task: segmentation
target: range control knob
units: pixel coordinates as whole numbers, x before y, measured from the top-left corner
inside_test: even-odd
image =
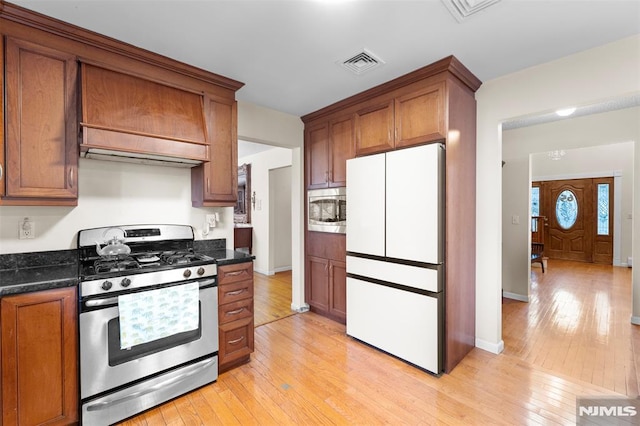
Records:
[[[183,272],[183,276],[186,278],[189,278],[191,275],[191,270],[187,269]]]
[[[127,287],[131,284],[131,280],[128,278],[123,278],[120,284],[123,287]]]
[[[101,286],[102,289],[106,291],[110,290],[112,287],[112,282],[108,281],[104,281]]]
[[[199,267],[197,271],[198,276],[199,275],[203,275],[205,273],[205,269],[203,267]]]

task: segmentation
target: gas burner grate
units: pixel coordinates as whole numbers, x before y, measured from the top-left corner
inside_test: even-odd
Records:
[[[199,258],[191,251],[168,251],[160,254],[161,261],[169,265],[180,264],[185,264],[190,263]]]
[[[100,258],[94,262],[94,270],[96,274],[106,273],[113,272],[117,272],[140,268],[140,264],[132,257],[128,257],[120,258],[116,257],[114,258]]]

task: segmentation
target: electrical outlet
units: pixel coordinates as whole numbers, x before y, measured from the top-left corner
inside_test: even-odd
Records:
[[[216,225],[217,217],[216,219],[216,214],[206,214],[205,216],[205,220],[206,224],[210,227],[215,227]]]
[[[26,217],[19,223],[19,239],[33,239],[35,236],[35,224],[30,218]]]

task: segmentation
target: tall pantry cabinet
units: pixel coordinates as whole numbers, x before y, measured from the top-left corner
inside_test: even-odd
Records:
[[[343,100],[302,117],[305,127],[305,164],[307,189],[320,187],[323,183],[322,170],[330,170],[328,158],[314,154],[326,151],[316,148],[323,135],[329,135],[328,124],[337,117],[349,118],[353,125],[351,137],[340,139],[341,146],[348,145],[346,152],[351,153],[346,159],[438,142],[444,144],[445,150],[445,265],[443,289],[446,295],[444,305],[444,371],[449,373],[475,345],[475,325],[476,155],[476,108],[475,93],[482,83],[452,55],[403,76]],[[335,319],[326,301],[346,299],[342,282],[323,281],[327,287],[318,289],[318,275],[323,269],[322,253],[330,252],[333,257],[325,262],[346,262],[346,252],[342,234],[323,234],[307,231],[305,243],[306,268],[305,297],[312,310]],[[406,211],[406,221],[420,221],[411,211]],[[349,211],[349,202],[347,198],[347,216]],[[326,186],[330,182],[326,173]],[[348,188],[349,184],[345,177],[344,183]],[[381,190],[372,186],[371,191]],[[328,146],[332,142],[327,136]]]

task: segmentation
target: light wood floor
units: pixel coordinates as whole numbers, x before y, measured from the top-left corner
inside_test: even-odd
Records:
[[[255,328],[255,350],[250,363],[220,375],[218,381],[131,419],[122,425],[146,425],[345,424],[480,424],[484,425],[575,424],[575,403],[578,396],[637,395],[637,375],[633,389],[632,363],[628,361],[630,340],[640,343],[638,326],[625,327],[624,322],[629,323],[630,278],[627,271],[597,266],[550,263],[547,274],[534,270],[531,303],[505,302],[503,317],[505,352],[497,355],[475,348],[450,374],[437,378],[347,337],[344,326],[310,312],[293,315]],[[626,365],[624,388],[614,386],[618,379],[604,379],[612,370],[596,362],[591,374],[582,375],[588,364],[606,357],[619,368]],[[580,361],[580,377],[573,373]],[[627,294],[622,302],[617,293]],[[578,299],[579,294],[594,301]]]
[[[270,276],[254,273],[254,324],[256,327],[294,314],[297,312],[291,310],[292,294],[292,271],[283,271]]]
[[[503,337],[505,344],[504,354],[515,356],[535,365],[572,378],[603,387],[615,392],[632,396],[638,395],[638,381],[640,365],[640,327],[630,323],[631,313],[631,268],[626,268],[550,259],[546,273],[537,268],[532,268],[532,283],[529,304],[505,299],[503,305]]]

